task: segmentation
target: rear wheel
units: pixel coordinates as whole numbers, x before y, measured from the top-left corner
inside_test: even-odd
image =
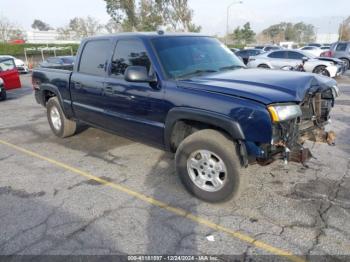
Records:
[[[196,132],[185,139],[180,145],[176,153],[176,170],[182,182],[188,191],[195,196],[205,201],[212,202],[221,202],[229,199],[237,193],[240,181],[239,172],[240,166],[240,161],[236,149],[235,143],[224,134],[215,130],[207,129]]]
[[[261,64],[257,66],[259,67],[257,68],[269,69],[271,68],[267,65],[265,64]]]
[[[63,138],[71,136],[75,133],[76,129],[76,122],[73,121],[66,118],[64,114],[58,99],[56,98],[58,97],[54,97],[50,98],[46,105],[47,109],[47,116],[51,129],[56,136]]]
[[[3,87],[0,92],[0,101],[3,101],[7,99],[7,96],[6,91]]]
[[[328,76],[329,78],[330,74],[326,68],[326,66],[324,66],[320,65],[322,66],[318,66],[314,69],[313,73],[322,75],[327,76]]]

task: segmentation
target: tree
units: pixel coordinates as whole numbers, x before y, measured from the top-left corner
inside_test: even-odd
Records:
[[[105,26],[105,30],[109,33],[111,34],[116,33],[122,31],[121,26],[121,25],[117,23],[112,19],[110,19]]]
[[[32,26],[30,26],[34,29],[36,29],[40,31],[47,31],[52,29],[49,24],[46,23],[38,19],[35,19],[33,22]]]
[[[348,18],[343,21],[339,27],[339,40],[344,41],[349,41],[350,39],[350,15]]]
[[[244,24],[242,28],[238,27],[234,30],[232,35],[231,36],[235,44],[244,45],[251,43],[255,41],[255,32],[251,29],[250,24],[248,21],[246,24]]]
[[[80,17],[76,17],[70,20],[69,24],[67,26],[58,29],[59,34],[61,39],[70,39],[79,40],[82,38],[97,35],[95,34],[101,33],[103,28],[105,28],[99,22],[99,21],[94,18],[90,16],[89,16],[85,18]]]
[[[164,26],[175,31],[191,31],[198,32],[202,29],[200,26],[196,26],[192,21],[193,17],[193,12],[189,7],[188,0],[138,0],[140,1],[132,0],[105,0],[107,12],[115,22],[121,25],[123,31],[154,31],[160,26]]]
[[[313,25],[300,22],[295,24],[291,23],[281,22],[281,23],[273,25],[262,31],[262,35],[263,35],[271,42],[291,41],[300,42],[309,42],[314,41],[315,37],[315,29]]]
[[[1,17],[0,15],[0,42],[4,42],[15,39],[23,39],[24,37],[23,32],[18,25],[15,24],[10,21],[5,17]]]

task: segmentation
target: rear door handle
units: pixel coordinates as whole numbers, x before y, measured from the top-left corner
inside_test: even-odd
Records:
[[[84,85],[79,82],[75,82],[74,85],[74,86],[76,89],[80,89],[84,88]]]

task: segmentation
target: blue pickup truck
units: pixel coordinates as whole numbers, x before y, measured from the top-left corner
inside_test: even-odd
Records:
[[[246,69],[243,63],[225,46],[215,38],[194,34],[170,34],[162,32],[154,33],[129,33],[88,38],[83,41],[78,51],[73,71],[40,68],[33,71],[32,80],[37,102],[46,107],[48,121],[53,132],[56,136],[64,138],[74,134],[78,121],[99,128],[170,151],[175,153],[176,170],[186,188],[195,196],[209,202],[217,202],[229,199],[238,192],[240,181],[240,170],[250,164],[267,164],[278,158],[287,161],[305,162],[311,153],[302,146],[306,140],[333,142],[333,135],[324,131],[325,125],[329,122],[330,112],[338,92],[337,83],[330,78],[308,73]]]

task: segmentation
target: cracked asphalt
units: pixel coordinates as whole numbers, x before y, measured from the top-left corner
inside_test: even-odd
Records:
[[[349,260],[350,254],[350,75],[338,78],[341,94],[332,113],[332,124],[328,127],[337,133],[337,141],[334,147],[322,144],[308,143],[314,156],[307,167],[292,163],[285,165],[280,161],[264,167],[253,165],[241,172],[246,178],[245,190],[238,199],[221,204],[208,204],[194,198],[186,192],[175,173],[173,155],[145,145],[92,128],[81,127],[78,134],[68,139],[59,139],[52,134],[46,119],[46,111],[34,101],[29,76],[22,76],[23,88],[8,94],[9,100],[0,103],[0,139],[81,170],[110,183],[118,184],[174,207],[180,208],[223,227],[242,233],[266,244],[315,261]],[[216,230],[158,207],[90,179],[85,178],[42,159],[36,158],[0,143],[0,255],[99,255],[122,254],[188,254],[237,255],[243,260],[256,255],[271,255],[270,251],[242,241],[220,230]],[[279,261],[286,258],[268,257]],[[207,236],[212,236],[215,241],[209,241]]]

